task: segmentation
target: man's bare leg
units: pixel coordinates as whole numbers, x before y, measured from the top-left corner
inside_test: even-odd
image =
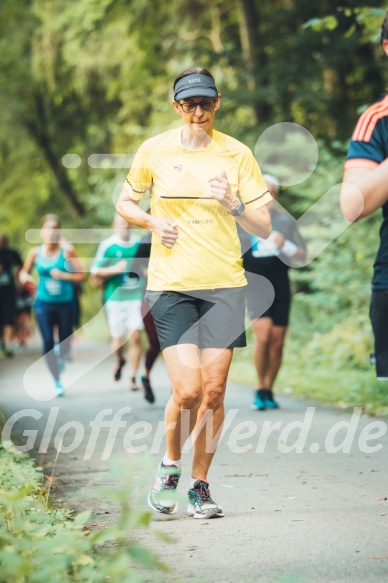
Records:
[[[176,510],[177,506],[172,496],[176,488],[180,474],[180,460],[184,445],[191,432],[193,432],[194,448],[192,479],[194,485],[197,481],[202,502],[192,501],[190,497],[190,513],[196,518],[223,517],[223,511],[210,498],[207,484],[203,483],[207,476],[224,418],[223,403],[227,376],[232,356],[232,349],[203,349],[200,356],[196,345],[187,344],[167,348],[163,352],[172,384],[173,393],[167,404],[165,414],[167,452],[159,469],[156,482],[148,497],[148,502],[153,509],[166,514],[173,514]],[[200,428],[199,424],[207,419],[210,425],[209,432],[214,449],[206,448],[206,425]],[[197,425],[198,432],[194,431]]]
[[[252,329],[255,337],[255,341],[253,357],[255,367],[257,372],[258,382],[258,388],[266,388],[266,380],[269,358],[269,350],[272,325],[272,319],[265,317],[254,320],[252,324]]]
[[[283,353],[283,348],[287,331],[287,326],[272,326],[270,339],[268,364],[265,377],[265,388],[272,391],[273,385],[275,381],[281,365]]]
[[[5,355],[7,356],[11,356],[13,355],[12,344],[11,346],[14,330],[13,326],[11,325],[6,324],[3,328],[3,337],[2,337]]]
[[[201,351],[202,379],[202,398],[200,406],[198,410],[196,428],[200,425],[202,420],[203,424],[198,433],[194,428],[194,453],[192,471],[192,477],[196,479],[207,480],[207,476],[219,439],[224,418],[224,401],[227,378],[233,353],[233,349],[206,348]],[[207,439],[207,433],[210,439]]]
[[[166,348],[163,353],[171,381],[173,393],[166,406],[165,413],[165,418],[167,451],[158,470],[154,486],[148,496],[148,503],[154,510],[166,514],[172,514],[176,513],[177,505],[174,496],[180,475],[180,463],[181,455],[184,444],[194,427],[197,419],[197,414],[202,395],[202,379],[198,347],[192,344],[183,344]]]
[[[124,355],[124,351],[125,337],[117,337],[112,339],[112,349],[115,355],[116,359],[116,365],[114,371],[114,380],[120,380],[121,376],[122,369],[125,363]]]
[[[128,359],[130,364],[131,370],[131,388],[133,389],[137,388],[136,380],[141,359],[143,351],[142,341],[141,336],[141,330],[134,330],[129,332],[129,336]]]
[[[183,345],[169,347],[164,350],[163,354],[171,381],[173,393],[166,406],[165,415],[167,454],[171,460],[180,460],[184,443],[192,431],[196,423],[198,409],[200,405],[202,396],[202,384],[201,363],[197,346],[192,344],[181,344]]]

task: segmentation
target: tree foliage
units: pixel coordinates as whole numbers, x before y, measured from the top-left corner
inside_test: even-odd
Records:
[[[351,0],[338,4],[330,0],[317,4],[302,0],[275,0],[269,4],[251,0],[225,0],[208,3],[203,0],[174,0],[168,3],[154,0],[71,0],[65,3],[55,0],[4,0],[1,6],[0,75],[1,79],[0,102],[5,115],[1,121],[0,162],[2,173],[3,222],[10,216],[12,232],[24,227],[45,210],[55,208],[73,222],[86,225],[102,221],[99,209],[102,200],[109,201],[118,174],[106,170],[103,180],[96,175],[102,172],[88,166],[90,154],[132,152],[143,138],[169,127],[176,121],[170,105],[172,80],[180,70],[195,63],[213,69],[224,97],[223,113],[218,125],[252,146],[264,128],[277,121],[296,121],[327,142],[347,139],[354,124],[357,108],[373,101],[384,89],[384,70],[377,56],[378,49],[373,41],[381,20],[383,2],[365,2],[365,8],[355,8]],[[61,157],[69,152],[80,155],[81,165],[75,169],[64,168]],[[24,221],[15,210],[21,206],[26,212]]]
[[[361,8],[351,0],[312,2],[308,0],[215,0],[209,3],[204,0],[68,0],[3,0],[0,9],[0,104],[3,115],[0,120],[0,146],[1,194],[0,221],[15,245],[25,245],[24,234],[28,228],[37,228],[41,214],[54,211],[63,217],[65,227],[109,225],[114,211],[112,197],[116,186],[124,177],[128,168],[92,168],[87,161],[95,153],[133,153],[142,140],[172,127],[178,122],[170,105],[173,79],[182,70],[194,64],[211,68],[224,99],[217,120],[217,128],[230,134],[253,148],[262,131],[277,122],[288,121],[305,126],[320,143],[320,163],[313,177],[298,187],[283,190],[282,204],[297,217],[334,184],[340,182],[346,146],[360,111],[384,93],[388,69],[377,41],[387,2],[380,0],[365,0]],[[336,326],[347,310],[365,310],[372,258],[377,242],[377,218],[351,228],[296,279],[298,288],[305,294],[305,305],[324,306],[331,314],[322,325]],[[80,165],[71,169],[64,166],[61,158],[69,153],[79,155]],[[359,242],[370,241],[370,247]]]

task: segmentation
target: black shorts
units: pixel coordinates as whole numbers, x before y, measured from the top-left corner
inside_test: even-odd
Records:
[[[180,344],[194,344],[200,348],[225,348],[246,347],[246,342],[244,317],[245,313],[245,302],[244,287],[226,288],[211,290],[198,290],[185,293],[170,291],[163,292],[147,291],[144,299],[150,307],[155,324],[160,344],[162,349]]]
[[[388,380],[388,290],[374,290],[372,293],[370,308],[370,315],[374,336],[374,350],[376,362],[376,376],[378,380]]]
[[[8,286],[0,287],[0,326],[10,325],[14,325],[16,306],[16,292],[14,287]]]
[[[291,301],[290,283],[287,272],[283,271],[277,275],[273,273],[270,275],[267,273],[261,275],[267,278],[272,285],[273,289],[266,286],[261,283],[259,278],[250,272],[245,273],[248,283],[246,290],[246,300],[248,313],[251,320],[267,317],[272,319],[274,325],[279,326],[288,326]],[[268,308],[267,307],[273,297],[273,293],[275,294],[272,305]]]

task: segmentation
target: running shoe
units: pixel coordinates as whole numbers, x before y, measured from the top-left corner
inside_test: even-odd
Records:
[[[155,398],[149,379],[142,375],[141,380],[144,390],[144,397],[149,403],[153,403],[155,402]]]
[[[188,495],[189,502],[187,510],[188,514],[196,519],[207,519],[224,517],[223,511],[211,497],[209,489],[209,484],[203,480],[197,480],[194,484],[193,488],[189,490]]]
[[[121,358],[116,366],[114,370],[114,379],[115,381],[119,381],[121,379],[122,369],[126,363],[126,360],[122,358]]]
[[[174,465],[164,465],[162,460],[159,466],[156,477],[155,483],[151,491],[148,495],[148,505],[154,510],[161,513],[170,515],[175,514],[178,508],[178,504],[175,500],[175,493],[181,473],[181,469]]]
[[[140,389],[137,383],[136,378],[137,377],[132,377],[130,383],[130,390],[133,391],[139,391]]]
[[[279,408],[279,405],[275,400],[273,396],[273,394],[271,390],[266,390],[264,400],[266,408],[277,409]]]
[[[266,403],[266,397],[267,393],[266,389],[258,389],[255,394],[254,400],[251,406],[252,409],[261,411],[265,410],[267,406]]]
[[[64,388],[59,378],[58,380],[55,380],[55,392],[57,397],[61,397],[64,396]]]

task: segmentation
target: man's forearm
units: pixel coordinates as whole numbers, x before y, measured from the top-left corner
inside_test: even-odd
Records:
[[[388,199],[388,158],[377,168],[371,172],[368,176],[364,178],[359,186],[364,198],[364,205],[363,216],[367,216],[371,214],[386,203]]]
[[[116,207],[117,213],[130,223],[143,229],[152,230],[152,217],[147,213],[141,209],[138,202],[130,198],[126,189],[123,189],[121,193]]]
[[[83,272],[76,272],[70,273],[64,272],[64,274],[63,279],[64,279],[71,282],[72,283],[81,283],[85,281],[87,277],[87,274]]]
[[[111,266],[109,267],[93,268],[92,273],[98,277],[102,278],[103,279],[108,279],[116,275],[119,275],[127,272],[127,269],[119,270],[117,270],[116,266]]]
[[[341,206],[346,219],[352,221],[366,217],[370,215],[385,204],[388,200],[388,158],[375,169],[369,170],[362,168],[356,168],[345,171],[341,193]]]
[[[234,217],[241,227],[247,232],[252,235],[260,237],[264,239],[268,238],[272,230],[270,214],[265,206],[263,209],[254,210],[246,206],[243,215],[238,217]]]

